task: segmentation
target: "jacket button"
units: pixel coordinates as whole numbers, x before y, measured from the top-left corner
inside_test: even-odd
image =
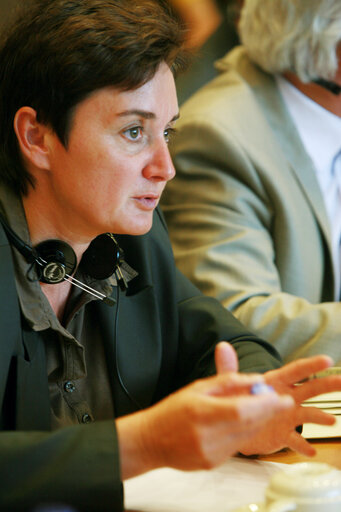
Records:
[[[87,413],[85,413],[82,417],[82,423],[90,423],[92,421],[91,416]]]
[[[64,390],[68,393],[72,393],[76,388],[73,382],[69,381],[67,381],[64,385]]]

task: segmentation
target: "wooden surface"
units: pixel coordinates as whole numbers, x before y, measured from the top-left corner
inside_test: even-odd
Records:
[[[311,441],[311,443],[315,448],[317,452],[314,457],[305,457],[289,450],[285,450],[268,456],[263,456],[259,459],[275,462],[284,463],[288,463],[288,464],[301,462],[312,461],[324,462],[341,469],[341,437],[336,439],[320,440]]]

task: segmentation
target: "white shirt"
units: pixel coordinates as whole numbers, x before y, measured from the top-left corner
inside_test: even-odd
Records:
[[[315,167],[316,174],[323,196],[330,223],[332,238],[332,249],[335,279],[335,286],[334,297],[336,301],[340,301],[341,265],[341,247],[340,243],[341,237],[341,118],[324,108],[304,94],[288,81],[280,76],[276,76],[276,81],[281,94],[295,124],[303,144]]]

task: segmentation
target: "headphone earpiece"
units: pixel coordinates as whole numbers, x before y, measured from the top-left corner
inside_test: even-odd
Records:
[[[38,279],[42,282],[50,284],[54,284],[62,282],[67,275],[72,275],[76,268],[77,264],[77,260],[76,255],[72,247],[65,242],[55,239],[51,239],[38,244],[33,250],[36,255],[36,269],[38,272]]]
[[[80,265],[82,270],[89,275],[97,279],[105,279],[114,274],[124,258],[124,253],[111,233],[106,233],[97,236],[90,244],[88,248],[84,253]]]

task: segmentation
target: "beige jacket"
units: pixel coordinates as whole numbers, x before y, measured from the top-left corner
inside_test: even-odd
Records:
[[[326,210],[311,161],[304,149],[296,129],[282,100],[273,77],[263,72],[250,61],[242,47],[238,47],[218,63],[221,74],[190,99],[182,109],[177,133],[171,147],[178,176],[166,186],[162,207],[167,219],[178,267],[205,293],[216,297],[251,330],[274,344],[286,361],[317,353],[326,353],[334,357],[336,363],[341,365],[341,304],[333,302],[334,279],[331,258],[331,236]]]

